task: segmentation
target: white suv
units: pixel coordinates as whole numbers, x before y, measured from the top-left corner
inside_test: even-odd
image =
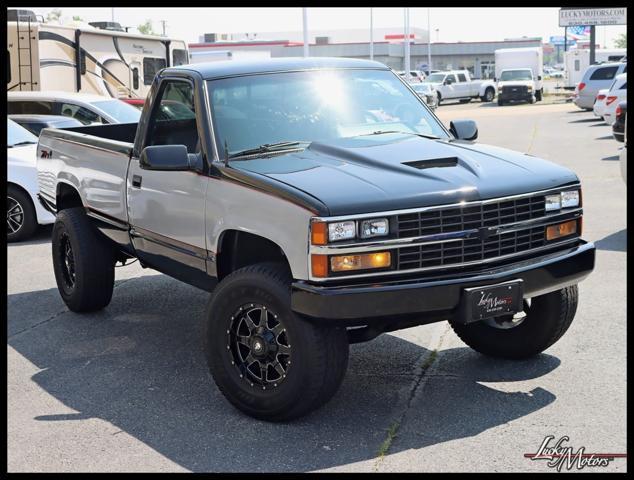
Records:
[[[575,93],[573,101],[579,108],[592,111],[598,91],[601,89],[609,88],[617,75],[627,72],[627,63],[605,63],[601,64],[591,65],[585,72],[581,80],[575,89]]]

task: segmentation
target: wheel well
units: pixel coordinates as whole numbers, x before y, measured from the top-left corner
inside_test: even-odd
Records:
[[[251,233],[234,230],[228,230],[223,233],[218,245],[217,262],[217,268],[218,280],[221,280],[234,271],[240,268],[257,263],[268,262],[280,263],[290,270],[290,266],[286,257],[282,249],[275,243],[263,237]]]
[[[33,203],[33,201],[30,194],[25,188],[18,184],[13,182],[8,181],[7,183],[7,187],[13,187],[19,190],[24,194],[25,194],[31,203]]]
[[[83,206],[81,198],[77,190],[73,187],[64,183],[59,183],[57,187],[56,201],[56,205],[57,211],[59,211],[70,208]]]

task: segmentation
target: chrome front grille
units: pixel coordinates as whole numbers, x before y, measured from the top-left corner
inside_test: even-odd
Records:
[[[398,238],[414,237],[461,231],[518,222],[545,216],[545,197],[540,195],[532,197],[527,197],[483,204],[432,210],[397,215]]]
[[[508,232],[491,236],[484,241],[479,238],[471,238],[460,240],[399,248],[397,258],[398,264],[396,269],[401,270],[436,267],[471,262],[476,262],[512,254],[519,253],[542,247],[546,244],[545,235],[545,225],[512,232]]]

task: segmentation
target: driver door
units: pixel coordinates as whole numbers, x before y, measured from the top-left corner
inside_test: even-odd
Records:
[[[205,196],[210,178],[202,174],[202,154],[196,118],[193,85],[187,80],[166,78],[162,80],[156,100],[153,105],[145,141],[143,147],[158,145],[185,145],[192,165],[197,165],[201,168],[182,171],[166,171],[143,169],[138,158],[131,159],[127,180],[127,206],[133,244],[141,261],[158,270],[188,283],[207,288],[208,277],[206,267],[207,253],[205,231]]]

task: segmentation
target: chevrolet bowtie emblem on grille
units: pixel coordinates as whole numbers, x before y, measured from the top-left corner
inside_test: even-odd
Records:
[[[473,235],[477,237],[482,241],[486,240],[490,237],[499,233],[499,229],[496,227],[480,227],[477,232],[477,233]]]

